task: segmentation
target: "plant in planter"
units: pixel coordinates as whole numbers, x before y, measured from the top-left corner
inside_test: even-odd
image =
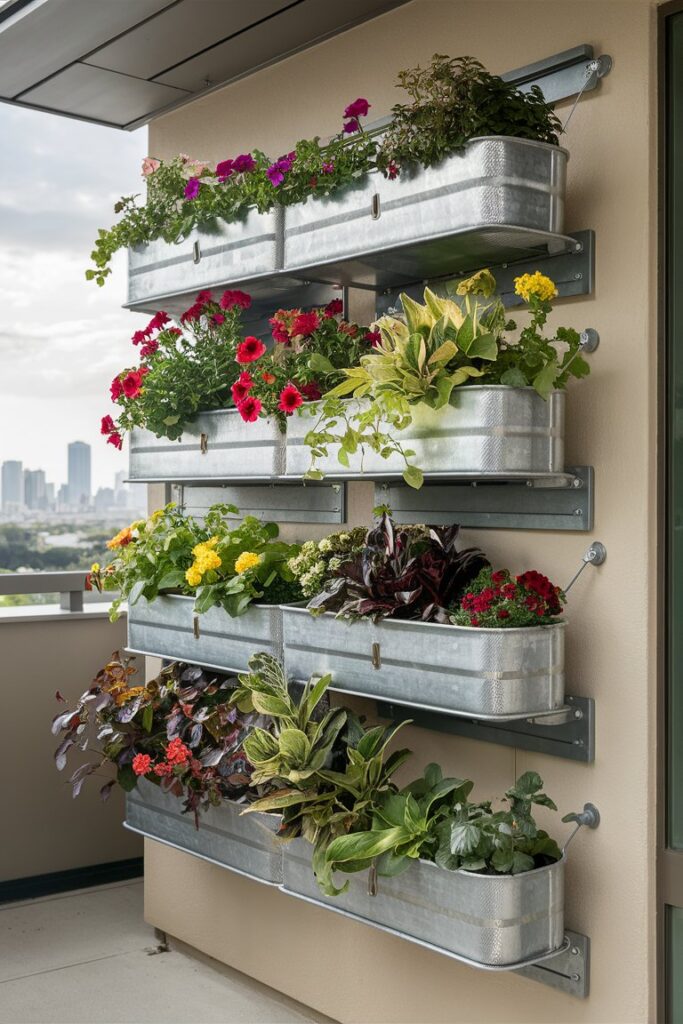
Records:
[[[373,352],[360,358],[360,367],[348,367],[345,378],[322,402],[308,411],[318,418],[303,440],[312,453],[308,477],[319,479],[323,476],[317,462],[329,456],[330,445],[337,445],[337,460],[348,468],[352,456],[367,449],[387,460],[398,454],[406,483],[419,489],[423,481],[423,471],[409,460],[416,452],[404,446],[398,435],[410,426],[420,406],[437,412],[457,403],[457,389],[473,385],[502,385],[513,388],[531,387],[546,400],[554,390],[564,390],[570,377],[581,378],[589,373],[589,366],[580,354],[580,335],[572,328],[558,328],[550,339],[543,332],[556,290],[553,282],[539,273],[517,277],[514,286],[529,308],[531,319],[514,342],[505,333],[516,329],[516,322],[507,319],[501,298],[494,296],[496,281],[487,269],[458,284],[457,295],[444,299],[426,288],[424,306],[402,294],[403,318],[384,316],[376,324],[380,339]]]
[[[366,529],[362,527],[355,527],[347,531],[332,534],[319,541],[304,541],[299,554],[289,561],[289,566],[301,587],[304,597],[311,598],[317,596],[325,587],[326,582],[347,560],[360,554],[365,546]]]
[[[309,602],[308,607],[312,613],[335,612],[340,617],[355,619],[367,617],[376,621],[385,618],[445,623],[449,621],[449,609],[458,603],[461,596],[488,563],[483,553],[475,548],[460,550],[456,546],[460,527],[410,527],[397,530],[387,509],[379,509],[379,522],[367,533],[363,549],[333,569],[323,591]]]
[[[482,570],[462,597],[460,607],[451,614],[451,620],[455,625],[488,628],[506,628],[531,627],[556,623],[561,615],[566,598],[561,589],[542,574],[532,569],[514,577],[508,569],[493,570],[489,567]]]
[[[142,165],[142,173],[148,187],[144,205],[138,205],[138,195],[124,196],[115,205],[114,212],[122,216],[110,230],[100,229],[91,257],[94,266],[86,271],[86,278],[102,286],[111,271],[109,264],[116,250],[162,238],[170,244],[186,237],[195,225],[214,222],[218,218],[232,223],[252,207],[263,213],[275,207],[302,202],[309,196],[329,194],[366,172],[374,165],[375,142],[362,128],[361,119],[367,115],[371,105],[360,97],[344,109],[345,120],[339,133],[322,146],[318,137],[299,141],[291,152],[274,159],[257,150],[220,160],[215,167],[182,154],[169,161],[146,157]]]
[[[91,760],[77,767],[69,779],[76,797],[89,776],[107,774],[106,768],[116,773],[100,787],[101,799],[107,799],[116,783],[130,793],[142,777],[182,800],[183,811],[193,813],[198,827],[200,810],[226,799],[254,798],[256,794],[250,787],[251,766],[243,750],[244,739],[256,725],[267,727],[267,720],[255,712],[241,712],[230,702],[236,680],[207,674],[203,669],[177,662],[164,669],[156,679],[137,686],[134,659],[121,657],[117,651],[77,702],[75,709],[59,713],[53,720],[52,732],[63,736],[54,756],[57,768],[63,770],[72,751],[88,751]]]
[[[332,871],[356,871],[376,860],[377,874],[391,876],[407,869],[414,860],[434,861],[440,868],[453,871],[459,869],[488,875],[523,873],[554,863],[562,857],[556,842],[536,824],[531,810],[534,805],[556,810],[556,804],[542,791],[543,781],[536,772],[525,772],[507,792],[502,801],[509,807],[494,812],[491,802],[473,803],[468,798],[473,786],[469,780],[441,780],[441,771],[437,765],[428,765],[424,776],[403,789],[400,794],[383,796],[370,830],[339,837],[326,848],[326,859]]]
[[[482,136],[503,135],[557,144],[562,125],[537,85],[524,93],[498,76],[489,74],[480,62],[470,57],[451,58],[436,53],[427,69],[419,67],[401,71],[397,81],[413,102],[396,104],[392,109],[392,121],[384,133],[377,155],[377,167],[390,175],[397,173],[407,164],[416,163],[426,167],[436,164],[449,155],[460,152],[471,139]]]
[[[237,349],[242,342],[241,312],[252,304],[250,296],[241,291],[225,291],[218,300],[208,291],[202,291],[181,318],[182,329],[174,324],[165,312],[157,312],[145,328],[134,333],[131,342],[140,349],[140,366],[126,369],[115,377],[111,385],[111,399],[122,411],[116,421],[109,415],[102,418],[101,431],[109,443],[121,450],[125,434],[135,427],[146,427],[157,436],[178,439],[186,426],[200,412],[223,408],[231,403],[231,388],[239,376],[241,367],[236,360]]]
[[[100,590],[119,591],[120,596],[112,603],[111,619],[116,620],[121,602],[127,600],[132,606],[142,597],[151,602],[160,594],[181,594],[195,596],[195,611],[200,614],[217,604],[231,616],[243,615],[252,602],[275,604],[297,601],[303,595],[287,563],[299,552],[299,546],[278,541],[278,526],[273,523],[263,523],[254,516],[246,516],[237,525],[234,520],[240,513],[236,506],[219,504],[211,506],[202,523],[182,513],[172,502],[164,508],[122,530],[107,545],[116,552],[115,560],[105,567],[93,565],[88,583]]]

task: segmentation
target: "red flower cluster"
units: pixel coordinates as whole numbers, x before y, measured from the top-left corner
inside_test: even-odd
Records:
[[[513,578],[508,570],[493,571],[484,568],[461,601],[460,610],[454,621],[473,626],[492,626],[497,622],[522,626],[534,625],[537,620],[548,621],[562,614],[563,594],[546,576],[534,570],[526,572]]]
[[[150,755],[144,754],[137,754],[132,761],[132,768],[135,774],[139,776],[147,774],[150,770],[152,765],[152,760]]]
[[[184,744],[180,738],[176,737],[166,746],[165,755],[165,760],[153,765],[151,756],[147,754],[137,754],[132,761],[132,768],[135,774],[139,776],[145,775],[152,771],[160,778],[171,775],[175,766],[183,766],[190,762],[194,774],[194,760],[190,749]]]
[[[516,577],[517,584],[526,592],[525,603],[526,607],[537,615],[561,615],[562,607],[560,601],[561,591],[544,575],[534,570],[530,570]]]
[[[320,316],[315,310],[305,313],[301,313],[294,319],[291,329],[291,337],[307,337],[312,334],[320,326]]]
[[[239,290],[226,290],[221,297],[219,304],[222,309],[231,309],[236,307],[242,309],[248,309],[251,305],[251,296]]]

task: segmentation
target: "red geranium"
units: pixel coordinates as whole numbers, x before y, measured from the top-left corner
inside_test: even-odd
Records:
[[[233,400],[238,407],[246,398],[249,392],[254,385],[254,381],[248,371],[243,371],[237,381],[232,385],[231,389]]]
[[[158,342],[154,339],[150,339],[141,347],[140,351],[140,355],[143,359],[147,358],[153,354],[157,351],[159,347]]]
[[[134,370],[128,372],[121,383],[123,392],[127,398],[131,399],[137,397],[141,392],[144,373]]]
[[[303,398],[299,390],[291,383],[284,388],[280,394],[278,406],[279,410],[283,412],[287,415],[290,415],[303,404]]]
[[[193,322],[199,320],[202,314],[203,306],[201,303],[196,302],[182,313],[180,319],[181,323],[186,324],[184,323]]]
[[[242,419],[246,422],[255,422],[258,418],[262,408],[262,404],[260,400],[252,396],[247,396],[237,407]]]
[[[219,325],[223,324],[225,321],[225,315],[221,313],[217,313],[212,315],[212,320],[214,324]]]
[[[118,431],[113,431],[107,439],[107,443],[111,444],[117,448],[118,450],[122,450],[123,444],[123,440],[121,436]]]
[[[322,392],[317,382],[313,381],[300,386],[300,391],[305,398],[310,401],[316,401],[322,397]]]
[[[120,397],[123,393],[123,388],[121,380],[120,375],[114,378],[111,384],[110,388],[110,392],[112,401],[116,402]]]
[[[110,415],[105,415],[101,421],[101,435],[107,435],[113,432],[116,428],[114,421]]]
[[[153,317],[148,324],[146,329],[146,333],[151,333],[162,328],[170,321],[170,317],[163,311],[158,311]]]
[[[229,309],[236,307],[243,309],[248,309],[251,305],[251,296],[239,290],[226,290],[223,294],[220,300],[220,306],[224,309]]]
[[[291,336],[307,336],[313,333],[320,325],[320,318],[317,312],[313,311],[306,313],[300,313],[294,320],[291,330]]]
[[[332,299],[324,308],[324,315],[329,318],[342,313],[343,309],[343,301],[340,299]]]
[[[147,340],[148,332],[142,330],[138,330],[134,332],[131,340],[134,345],[137,345]]]
[[[255,361],[261,357],[266,351],[266,347],[261,340],[253,336],[248,336],[237,346],[235,359],[237,363],[242,364]]]
[[[151,757],[146,754],[137,754],[132,761],[132,768],[135,774],[139,776],[147,774],[150,770],[152,763]]]

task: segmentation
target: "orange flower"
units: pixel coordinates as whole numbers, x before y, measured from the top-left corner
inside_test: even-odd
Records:
[[[117,535],[107,542],[107,547],[111,550],[117,549],[128,545],[134,540],[131,527],[129,526],[121,530]]]

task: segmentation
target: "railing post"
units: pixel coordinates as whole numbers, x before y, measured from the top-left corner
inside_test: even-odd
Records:
[[[83,596],[83,590],[71,591],[60,593],[60,609],[70,612],[82,612],[84,607]]]

